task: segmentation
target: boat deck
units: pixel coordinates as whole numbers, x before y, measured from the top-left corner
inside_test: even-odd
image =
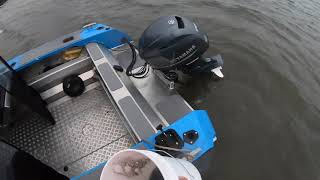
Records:
[[[158,76],[151,71],[145,79],[134,79],[112,69],[113,65],[120,65],[125,68],[131,63],[131,52],[127,46],[116,48],[111,51],[96,43],[89,43],[82,51],[80,56],[73,60],[66,62],[47,71],[43,72],[45,67],[61,63],[58,55],[51,57],[46,61],[39,62],[20,72],[21,76],[33,87],[48,104],[47,106],[57,123],[53,127],[48,121],[34,114],[20,112],[15,114],[22,114],[16,127],[12,128],[8,138],[10,143],[25,151],[49,166],[69,177],[73,177],[106,161],[116,152],[131,147],[137,141],[147,139],[155,133],[158,125],[168,126],[193,110],[175,90],[170,90],[165,83],[159,80]],[[78,74],[83,80],[86,87],[85,93],[78,97],[69,97],[63,92],[62,83],[63,79],[72,74]],[[135,69],[146,63],[138,58]]]
[[[78,175],[82,172],[91,168],[102,162],[106,161],[112,155],[120,150],[128,148],[134,144],[134,142],[113,106],[99,82],[97,82],[96,87],[90,89],[80,96],[72,99],[66,96],[59,100],[48,105],[49,110],[51,111],[56,121],[56,125],[52,126],[45,120],[36,115],[29,117],[19,124],[13,129],[8,141],[23,150],[24,150],[51,167],[63,174],[69,177]]]

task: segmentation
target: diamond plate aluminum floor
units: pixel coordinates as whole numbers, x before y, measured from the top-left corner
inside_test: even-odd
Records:
[[[132,140],[129,134],[125,136],[118,139],[118,140],[103,147],[83,158],[72,163],[67,165],[67,166],[69,170],[64,172],[64,168],[60,168],[58,171],[62,174],[63,174],[69,177],[73,177],[78,175],[82,173],[84,170],[88,170],[96,166],[97,166],[97,162],[106,162],[112,155],[121,150],[126,149],[130,146],[132,145]]]
[[[128,148],[134,143],[109,99],[100,86],[87,92],[80,96],[59,104],[52,106],[48,106],[56,121],[56,125],[52,126],[38,116],[30,118],[21,124],[14,129],[10,138],[11,143],[24,150],[51,167],[70,177],[77,175],[85,170],[89,169],[106,160],[114,153],[122,149]],[[68,171],[64,171],[64,166],[68,166]]]

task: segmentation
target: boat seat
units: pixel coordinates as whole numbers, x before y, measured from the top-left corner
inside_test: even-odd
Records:
[[[0,140],[0,174],[1,180],[68,180],[69,178],[65,176],[60,174],[56,171],[50,167],[44,164],[29,154],[11,145],[4,141]]]
[[[1,96],[3,99],[3,104],[9,103],[6,100],[10,95],[10,99],[13,99],[20,103],[18,104],[23,104],[27,107],[32,111],[37,113],[45,119],[49,121],[53,124],[55,124],[55,120],[53,118],[51,114],[46,107],[46,103],[41,98],[39,93],[31,87],[27,85],[27,84],[15,70],[0,56],[0,73],[1,77],[0,82],[0,86],[2,90],[2,94]],[[2,123],[0,120],[0,124],[5,122],[4,121],[6,120],[2,120]],[[14,121],[14,119],[10,119],[9,121]]]

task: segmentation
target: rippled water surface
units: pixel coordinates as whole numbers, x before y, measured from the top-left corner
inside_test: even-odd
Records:
[[[10,0],[0,8],[0,54],[7,58],[11,57],[37,46],[60,35],[77,30],[83,25],[93,21],[107,24],[124,30],[137,40],[146,26],[159,16],[171,14],[179,14],[190,18],[197,22],[203,31],[207,32],[210,38],[210,47],[208,54],[221,53],[225,61],[224,73],[226,77],[223,81],[215,82],[208,77],[198,77],[188,83],[183,95],[194,107],[207,110],[213,118],[218,135],[218,142],[216,148],[197,163],[202,173],[204,179],[268,179],[320,179],[320,173],[320,2],[315,0],[179,0],[175,1],[163,0],[85,0],[78,1],[72,0]]]

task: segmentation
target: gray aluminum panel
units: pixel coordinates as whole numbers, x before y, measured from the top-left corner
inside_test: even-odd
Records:
[[[80,177],[79,180],[99,180],[102,172],[103,168],[100,168],[91,173],[87,175]]]
[[[152,125],[152,121],[148,115],[150,114],[144,108],[144,106],[140,106],[139,102],[138,102],[136,96],[142,96],[136,93],[134,97],[128,89],[131,88],[119,77],[120,75],[112,68],[114,64],[112,63],[116,62],[111,52],[107,49],[95,43],[91,43],[87,45],[87,50],[92,57],[92,48],[97,48],[102,53],[104,57],[100,59],[93,61],[94,65],[95,65],[98,72],[99,73],[108,93],[109,93],[112,98],[117,106],[121,115],[123,116],[127,123],[130,127],[131,131],[134,133],[138,140],[141,140],[149,137],[157,131],[155,127]],[[126,109],[128,107],[124,105],[120,106],[120,100],[127,96],[131,97],[132,101],[129,102],[134,109],[138,109],[140,114],[144,117],[139,119],[142,121],[137,124],[142,127],[137,128],[136,120],[131,118],[137,115],[129,114],[131,115],[125,113],[132,113]],[[116,80],[120,83],[122,87],[117,89],[113,88],[110,84]]]
[[[119,74],[120,77],[123,82],[127,88],[133,98],[137,104],[144,113],[148,119],[151,124],[154,128],[160,125],[161,124],[164,126],[168,125],[167,121],[164,120],[160,118],[152,108],[150,104],[151,103],[147,101],[141,93],[132,82],[130,76],[129,78],[126,74],[122,73],[123,74]]]
[[[41,118],[37,113],[31,113],[29,109],[28,109],[24,106],[20,104],[17,107],[18,112],[13,113],[18,116],[13,118],[16,119],[20,119],[20,121],[16,123],[12,130],[10,128],[9,142],[18,146],[19,142],[26,138],[31,136],[41,131],[42,130],[51,126],[51,123],[45,119]]]
[[[68,165],[71,173],[74,171],[72,169],[84,170],[100,163],[104,158],[100,159],[91,154],[105,147],[106,157],[113,153],[115,149],[120,149],[129,148],[133,142],[131,138],[126,136],[129,134],[118,116],[110,101],[105,94],[103,89],[100,87],[87,92],[80,96],[59,104],[52,106],[49,103],[49,109],[52,113],[56,121],[56,126],[51,126],[46,124],[41,126],[45,121],[37,117],[32,118],[28,121],[22,122],[19,126],[12,130],[12,134],[9,142],[24,150],[51,167],[57,170],[61,170],[64,166]],[[90,161],[91,165],[83,166],[82,161]],[[127,140],[120,139],[124,137],[127,137]],[[81,160],[85,158],[87,160]]]
[[[119,79],[108,64],[106,63],[102,64],[99,64],[97,68],[99,69],[101,77],[104,79],[111,91],[114,91],[123,87],[123,86],[120,80]]]
[[[163,117],[169,121],[169,122],[173,122],[181,118],[191,112],[191,110],[189,106],[185,103],[182,102],[184,101],[181,96],[177,95],[173,95],[169,97],[169,98],[159,102],[156,106],[156,107]]]
[[[86,171],[97,166],[99,163],[97,165],[97,162],[106,162],[113,155],[118,152],[122,150],[127,149],[133,145],[133,141],[129,135],[125,135],[113,142],[103,147],[83,158],[67,165],[67,166],[69,170],[64,172],[63,168],[59,169],[59,172],[69,177],[72,177],[77,176]],[[99,172],[96,177],[97,177],[97,180],[101,177]],[[102,171],[102,168],[99,170]]]
[[[88,51],[90,51],[90,54],[93,61],[99,60],[99,59],[103,58],[103,55],[99,48],[95,47],[98,45],[94,44],[91,43],[86,46]]]
[[[81,40],[80,39],[80,34],[81,30],[74,32],[63,36],[55,40],[49,42],[42,45],[37,48],[28,51],[22,55],[22,60],[19,62],[22,64],[26,64],[32,60],[33,60],[45,54],[47,54],[61,48],[69,45],[75,41]],[[65,39],[69,37],[73,37],[73,40],[65,43],[63,43],[64,38]]]
[[[65,94],[65,92],[63,90],[62,84],[61,84],[60,88],[62,89],[58,88],[54,90],[56,91],[48,93],[48,96],[44,97],[43,95],[42,98],[42,99],[46,101],[46,103],[50,104],[51,103],[57,102],[57,101],[68,97],[70,98],[72,98]],[[90,91],[91,90],[95,88],[96,87],[101,86],[100,82],[96,81],[94,78],[90,78],[90,79],[84,81],[85,88],[84,92]],[[94,88],[92,88],[93,86]],[[42,95],[41,93],[40,95]]]
[[[142,79],[131,78],[132,86],[134,86],[148,103],[156,114],[160,117],[163,122],[167,125],[174,123],[177,119],[182,117],[193,110],[191,106],[180,96],[176,90],[170,90],[159,78],[153,71],[151,68],[148,76]],[[125,51],[132,51],[129,48],[124,51],[119,52],[118,49],[114,49],[113,53],[116,59],[122,66],[126,66],[128,64],[125,62],[131,62],[131,54]],[[141,65],[144,61],[139,57],[137,57],[137,62],[140,62]]]
[[[42,91],[52,87],[59,83],[67,76],[73,74],[80,74],[85,72],[93,68],[92,63],[89,56],[87,55],[65,63],[46,72],[29,80],[28,81],[28,85],[31,86],[37,90],[41,92]]]
[[[142,139],[146,139],[149,138],[150,135],[154,134],[153,128],[151,126],[148,122],[148,121],[142,112],[134,101],[132,97],[128,96],[124,98],[119,100],[119,105],[123,112],[125,116],[127,116],[128,119],[130,119],[130,123],[134,130],[140,134],[146,135],[145,136],[141,136]]]

